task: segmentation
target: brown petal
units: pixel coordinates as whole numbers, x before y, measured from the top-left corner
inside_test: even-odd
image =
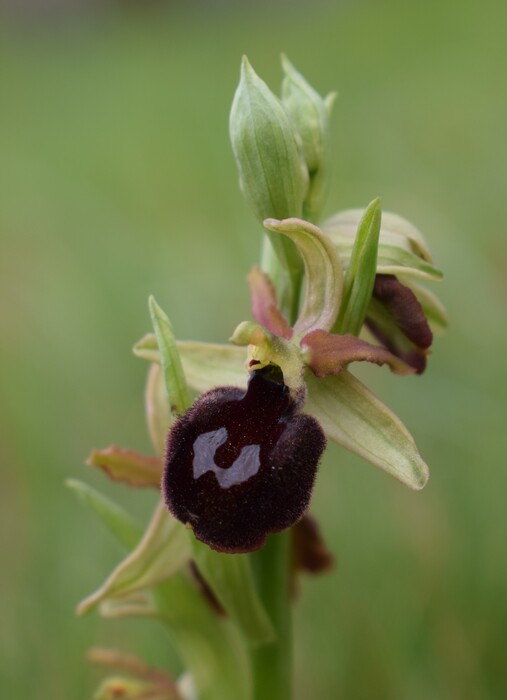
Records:
[[[141,455],[131,450],[112,447],[102,450],[93,450],[85,464],[99,467],[114,481],[124,482],[133,487],[149,487],[160,488],[160,482],[162,471],[162,462],[160,458]]]
[[[397,374],[404,375],[413,373],[414,369],[384,348],[373,345],[350,334],[343,335],[331,334],[322,330],[315,330],[308,334],[302,339],[301,344],[309,352],[308,364],[316,376],[321,377],[337,374],[351,362],[356,361],[367,361],[381,365],[387,363],[392,371]]]
[[[293,331],[277,306],[276,293],[273,285],[267,274],[262,271],[258,266],[254,266],[250,272],[247,278],[250,287],[251,297],[251,309],[253,318],[274,334],[286,339],[292,338]]]

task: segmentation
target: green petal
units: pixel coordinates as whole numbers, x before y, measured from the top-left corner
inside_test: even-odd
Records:
[[[168,397],[172,413],[181,414],[191,406],[191,399],[176,345],[175,337],[169,319],[156,302],[152,295],[149,299],[149,307],[160,355]]]
[[[120,598],[130,593],[150,587],[168,578],[178,571],[190,561],[191,550],[188,532],[182,524],[171,516],[161,501],[157,507],[147,530],[136,548],[122,561],[105,582],[96,592],[80,603],[77,610],[78,614],[88,613],[104,600],[112,598]]]
[[[344,369],[339,375],[317,380],[309,371],[306,377],[308,392],[305,410],[315,416],[321,424],[328,437],[382,469],[413,489],[417,490],[423,488],[429,477],[428,467],[421,457],[410,433],[397,417],[354,376]]]
[[[238,625],[248,641],[253,644],[258,644],[272,641],[274,636],[273,627],[259,598],[248,555],[242,554],[231,555],[213,551],[209,547],[194,539],[193,543],[193,558],[201,574],[226,612]]]
[[[296,244],[303,259],[306,279],[305,293],[299,317],[294,327],[295,333],[301,336],[317,328],[330,331],[333,326],[339,311],[343,284],[341,264],[332,242],[316,226],[300,219],[291,218],[280,221],[273,219],[267,219],[264,223],[265,227],[290,239]]]
[[[78,480],[72,479],[68,479],[65,483],[76,495],[81,502],[87,507],[96,518],[102,522],[111,533],[127,550],[137,545],[142,536],[142,528],[126,511],[111,500],[93,488]]]
[[[377,272],[377,259],[378,245],[381,221],[381,200],[377,198],[369,205],[359,223],[350,258],[345,275],[343,297],[338,318],[334,328],[336,333],[358,335],[363,324],[370,301]]]

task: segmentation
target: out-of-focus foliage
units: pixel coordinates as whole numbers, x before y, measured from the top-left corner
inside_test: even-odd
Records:
[[[149,450],[143,415],[144,364],[130,354],[132,343],[150,328],[145,298],[152,292],[170,314],[177,336],[224,342],[249,309],[245,276],[258,255],[259,229],[238,190],[226,123],[243,52],[277,91],[282,75],[274,70],[283,49],[322,94],[339,89],[333,117],[334,176],[328,201],[340,208],[359,206],[381,194],[385,208],[406,216],[424,232],[446,277],[439,290],[452,318],[449,333],[437,342],[425,377],[400,380],[388,373],[360,371],[412,430],[433,474],[426,490],[416,495],[344,452],[330,450],[321,469],[313,505],[339,564],[332,574],[303,584],[296,616],[298,698],[494,700],[507,694],[505,659],[507,617],[505,539],[507,474],[503,444],[505,426],[507,257],[504,208],[507,163],[504,29],[507,15],[504,3],[366,1],[282,6],[277,9],[203,6],[188,13],[161,8],[43,26],[2,23],[0,31],[0,426],[0,526],[2,593],[0,600],[0,697],[89,698],[98,678],[83,659],[86,648],[99,642],[144,656],[150,664],[179,670],[162,630],[141,621],[102,622],[95,616],[76,622],[73,607],[122,556],[63,487],[65,477],[82,477],[111,494],[142,523],[154,505],[155,493],[132,493],[82,466],[91,444],[104,448],[111,440],[146,454]]]

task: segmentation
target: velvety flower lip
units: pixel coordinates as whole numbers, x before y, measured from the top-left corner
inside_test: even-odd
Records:
[[[219,387],[206,392],[175,422],[168,436],[162,488],[167,506],[174,516],[192,529],[197,539],[222,552],[246,552],[261,548],[267,535],[290,527],[302,517],[308,506],[319,460],[326,443],[322,429],[313,417],[297,412],[298,404],[292,399],[279,368],[272,365],[252,372],[246,392],[236,387]]]

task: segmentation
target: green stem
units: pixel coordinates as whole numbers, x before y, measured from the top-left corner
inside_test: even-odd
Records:
[[[251,555],[257,580],[260,597],[275,628],[276,637],[274,642],[254,648],[251,653],[254,689],[253,700],[292,700],[292,620],[290,586],[291,564],[291,533],[290,529],[269,537],[263,549]],[[268,237],[265,235],[261,266],[270,276],[276,288],[280,308],[292,326],[297,319],[302,279],[302,269],[289,275],[287,270],[283,269]]]
[[[277,639],[272,643],[257,647],[252,650],[252,662],[254,682],[253,700],[291,700],[292,692],[292,622],[290,596],[290,529],[269,538],[264,548],[252,555],[260,596],[273,623]]]

